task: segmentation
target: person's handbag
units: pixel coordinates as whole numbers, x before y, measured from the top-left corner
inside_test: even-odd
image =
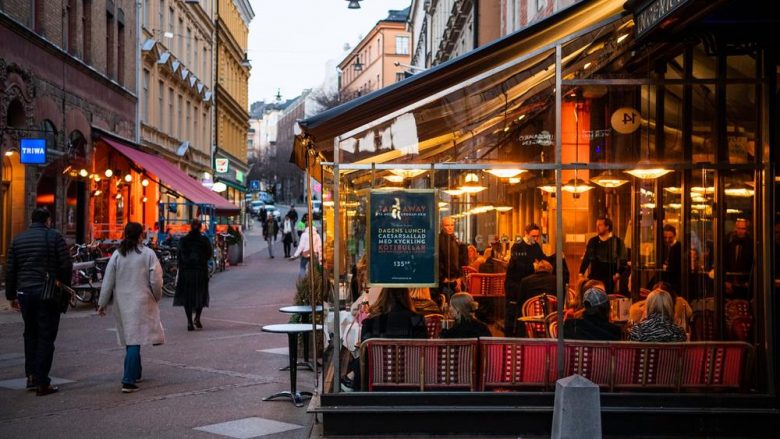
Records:
[[[70,294],[66,291],[58,280],[57,280],[55,275],[46,271],[44,279],[44,285],[40,297],[41,301],[45,303],[58,306],[60,310],[63,314],[66,313],[70,302]],[[46,234],[46,260],[45,269],[48,270],[49,266],[49,233],[47,229]]]

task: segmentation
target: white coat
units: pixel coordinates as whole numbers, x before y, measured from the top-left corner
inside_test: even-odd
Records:
[[[122,256],[118,250],[113,253],[107,265],[99,298],[99,306],[105,307],[110,305],[117,321],[117,335],[119,344],[123,346],[129,345],[164,344],[164,332],[160,318],[158,303],[162,296],[162,286],[163,282],[162,269],[154,250],[144,246],[138,246],[140,253],[133,250],[129,251],[126,256]]]

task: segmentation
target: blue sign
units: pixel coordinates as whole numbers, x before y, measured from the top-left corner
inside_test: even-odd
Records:
[[[436,225],[436,210],[435,191],[422,189],[388,190],[379,189],[370,191],[369,200],[368,238],[369,244],[368,262],[369,268],[369,286],[431,287],[438,285],[437,245],[438,237]]]
[[[256,190],[260,190],[260,181],[258,180],[251,180],[250,182],[249,189],[254,191]]]
[[[20,142],[20,162],[23,164],[46,164],[46,152],[47,148],[45,139],[40,139],[22,138]]]

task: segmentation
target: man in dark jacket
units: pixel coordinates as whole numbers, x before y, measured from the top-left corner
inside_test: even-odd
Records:
[[[45,207],[35,208],[32,214],[32,222],[29,228],[15,237],[9,249],[7,263],[6,288],[6,296],[12,308],[21,311],[24,322],[25,368],[27,379],[27,389],[36,390],[39,397],[57,392],[58,388],[51,385],[49,374],[52,365],[55,340],[57,336],[62,305],[40,301],[47,273],[53,274],[61,284],[70,285],[72,273],[72,262],[64,239],[60,233],[50,228],[50,213]]]
[[[552,265],[546,260],[537,260],[533,265],[535,270],[534,274],[527,276],[521,281],[517,290],[507,291],[506,297],[505,318],[505,332],[507,336],[518,336],[518,326],[516,320],[520,315],[520,310],[526,300],[544,293],[552,295],[556,295],[556,275],[552,274],[553,269]]]
[[[516,296],[519,290],[522,279],[534,273],[534,262],[538,260],[543,260],[547,258],[538,242],[540,235],[540,229],[538,225],[532,223],[525,227],[525,237],[510,248],[511,256],[507,268],[505,283],[505,291],[507,295],[511,294]]]
[[[453,294],[459,291],[459,286],[461,275],[461,266],[459,246],[458,240],[454,234],[455,226],[455,220],[451,217],[445,217],[441,219],[441,231],[439,235],[439,284],[440,292],[444,294],[449,298]]]
[[[628,272],[626,249],[622,239],[617,236],[613,235],[613,221],[609,218],[601,217],[596,220],[597,235],[588,241],[579,272],[580,277],[585,277],[589,269],[588,278],[602,281],[606,287],[607,294],[619,293],[614,286],[620,282],[621,277]]]

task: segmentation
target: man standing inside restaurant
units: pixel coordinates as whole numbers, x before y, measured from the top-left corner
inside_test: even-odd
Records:
[[[55,340],[57,336],[62,304],[41,301],[41,295],[48,274],[55,276],[60,283],[69,286],[72,274],[72,262],[62,235],[57,231],[50,228],[50,212],[44,207],[38,207],[32,213],[32,222],[29,228],[15,237],[8,252],[6,281],[6,297],[14,310],[21,311],[24,322],[25,370],[27,378],[27,390],[36,390],[38,397],[57,392],[58,388],[51,385],[49,374],[52,365]]]
[[[748,232],[748,223],[746,219],[736,219],[735,228],[730,237],[726,246],[726,251],[724,256],[725,262],[725,293],[727,298],[751,300],[751,290],[750,285],[753,266],[753,242],[751,237]]]
[[[677,234],[676,229],[672,224],[666,224],[663,228],[663,236],[665,245],[662,279],[670,284],[676,295],[682,295],[681,286],[682,254],[682,244],[676,239]]]
[[[621,239],[613,234],[613,223],[611,219],[606,217],[599,217],[596,221],[596,227],[597,235],[589,240],[586,247],[586,251],[579,270],[580,277],[586,277],[602,281],[606,287],[607,294],[612,294],[619,291],[618,286],[622,275],[627,269],[627,261],[625,245]]]
[[[454,233],[455,229],[455,222],[453,218],[448,216],[441,219],[441,230],[439,236],[439,284],[440,292],[446,295],[447,299],[460,290],[459,285],[461,274],[461,266],[459,253],[459,243]]]

